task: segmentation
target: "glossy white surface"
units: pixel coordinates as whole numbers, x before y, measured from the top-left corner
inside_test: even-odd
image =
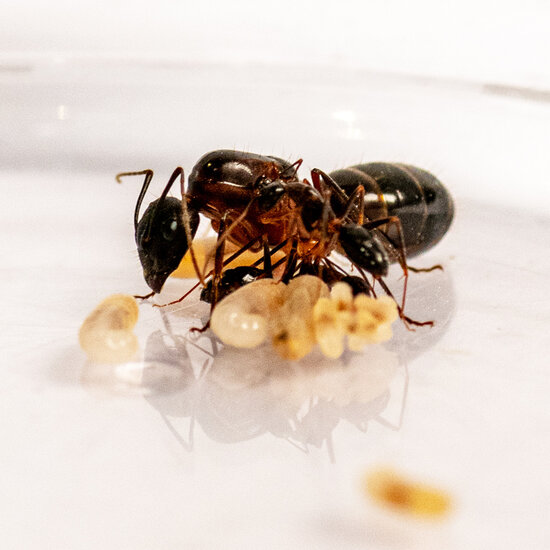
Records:
[[[550,108],[544,98],[511,97],[479,85],[457,86],[355,73],[241,67],[121,65],[65,62],[31,65],[28,70],[1,72],[2,126],[1,283],[3,287],[0,486],[3,495],[0,518],[5,548],[339,548],[547,548],[549,536],[546,518],[550,493],[547,468],[550,439],[548,357],[550,238],[548,167]],[[181,306],[159,310],[143,304],[137,329],[145,361],[107,369],[88,364],[75,339],[82,319],[108,293],[145,291],[133,243],[132,216],[140,182],[113,183],[116,171],[155,167],[156,193],[176,164],[190,168],[202,153],[223,146],[305,160],[306,169],[318,166],[328,170],[366,160],[401,160],[435,171],[456,196],[457,218],[448,236],[431,252],[414,260],[413,265],[445,264],[445,271],[411,276],[407,311],[415,318],[436,320],[435,328],[408,332],[399,326],[391,343],[332,363],[315,355],[297,364],[279,362],[265,349],[243,353],[221,348],[207,335],[195,340],[186,330],[208,314],[195,295]],[[361,477],[377,464],[390,465],[416,478],[432,481],[451,493],[456,506],[441,525],[404,520],[381,511],[361,493]],[[189,283],[171,280],[161,299],[180,296]],[[392,288],[399,288],[398,271],[391,275]]]

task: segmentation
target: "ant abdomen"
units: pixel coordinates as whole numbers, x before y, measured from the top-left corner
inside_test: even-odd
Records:
[[[452,198],[440,181],[430,173],[414,166],[398,163],[373,162],[354,166],[332,172],[330,175],[349,197],[360,184],[365,188],[364,205],[364,216],[371,221],[397,216],[401,223],[408,258],[424,252],[439,242],[447,231],[453,219],[454,209]],[[384,229],[389,238],[397,243],[399,238],[396,226],[389,225]],[[333,208],[340,209],[333,201]]]

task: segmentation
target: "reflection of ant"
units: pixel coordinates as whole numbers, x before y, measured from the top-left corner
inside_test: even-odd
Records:
[[[390,385],[400,370],[396,355],[377,345],[368,351],[366,365],[365,356],[353,354],[336,361],[318,357],[290,363],[272,356],[267,348],[259,348],[258,353],[261,357],[231,348],[219,349],[216,339],[205,336],[195,339],[180,335],[177,318],[167,316],[161,313],[166,327],[149,335],[145,351],[145,363],[169,366],[179,372],[182,382],[175,393],[170,386],[163,392],[156,391],[144,397],[159,413],[173,435],[186,450],[193,451],[196,425],[214,442],[235,443],[250,440],[267,433],[287,441],[303,452],[325,446],[333,461],[332,434],[341,421],[347,421],[362,431],[366,431],[370,421],[374,420],[391,429],[399,429],[404,406],[407,387],[405,378],[403,392],[395,396],[401,412],[396,425],[382,417],[390,399]],[[188,419],[189,426],[181,426],[182,419]]]
[[[301,160],[291,164],[279,158],[228,150],[219,150],[207,154],[198,161],[190,175],[186,193],[183,168],[175,168],[160,198],[152,202],[139,220],[139,210],[153,176],[153,170],[117,174],[117,180],[126,175],[145,175],[145,180],[136,205],[134,217],[135,237],[146,281],[155,294],[159,292],[170,273],[176,269],[188,249],[200,280],[204,285],[204,275],[199,269],[191,244],[199,223],[199,212],[210,218],[218,236],[209,300],[214,305],[219,298],[219,289],[223,274],[225,243],[227,238],[241,247],[239,253],[247,249],[264,251],[262,276],[271,277],[275,266],[270,262],[273,251],[284,247],[286,251],[285,264],[282,280],[287,283],[295,274],[308,273],[320,276],[329,282],[350,276],[327,257],[334,250],[343,253],[362,275],[355,281],[366,293],[375,294],[366,276],[369,272],[388,294],[392,295],[384,280],[391,261],[398,261],[405,276],[402,304],[398,307],[401,318],[407,323],[415,325],[434,324],[414,321],[403,314],[408,273],[406,257],[424,252],[438,242],[446,232],[453,218],[453,202],[448,192],[438,180],[428,172],[408,165],[383,163],[364,164],[327,174],[317,169],[311,171],[311,183],[298,180],[297,173]],[[166,196],[178,177],[181,185],[182,200]]]

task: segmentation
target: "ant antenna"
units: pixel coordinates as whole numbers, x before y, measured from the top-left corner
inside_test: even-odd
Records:
[[[151,216],[150,221],[147,227],[147,232],[143,239],[147,241],[150,239],[150,233],[159,207],[165,199],[168,193],[174,182],[180,174],[183,178],[183,168],[177,167],[172,174],[161,195],[157,201],[154,209]],[[141,198],[142,200],[142,194],[144,194],[143,188],[138,199],[138,205]],[[151,176],[152,178],[152,171]],[[145,189],[145,182],[144,187]]]
[[[154,173],[150,168],[142,171],[120,173],[116,175],[116,182],[121,183],[121,177],[140,175],[145,175],[145,179],[137,201],[134,213],[134,229],[137,230],[139,219],[139,212],[144,198],[147,192],[153,177]],[[181,173],[183,176],[183,168],[179,167],[174,170],[174,171],[158,200],[156,207],[151,217],[152,221],[154,219],[159,205],[166,197],[170,189],[174,182]]]
[[[152,214],[151,221],[155,219],[157,211],[160,205],[164,200],[173,184],[177,178],[180,174],[183,178],[183,167],[177,167],[172,174],[162,193],[157,202],[155,209]],[[152,225],[152,222],[149,226],[149,232]]]
[[[144,170],[132,172],[125,172],[117,174],[115,178],[118,183],[122,183],[120,178],[128,176],[145,175],[145,179],[137,201],[134,213],[134,230],[137,231],[137,227],[139,219],[139,212],[140,208],[153,176],[153,171],[149,169]]]

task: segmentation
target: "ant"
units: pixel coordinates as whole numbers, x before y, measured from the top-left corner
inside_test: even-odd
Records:
[[[429,271],[442,266],[416,270],[407,265],[407,258],[428,250],[441,239],[451,224],[454,208],[450,194],[431,173],[409,165],[388,163],[362,164],[327,174],[319,169],[311,170],[311,182],[298,180],[297,172],[303,160],[291,163],[276,157],[229,150],[217,150],[204,155],[190,173],[187,191],[182,167],[175,168],[160,197],[149,205],[140,220],[139,211],[153,176],[153,170],[120,173],[116,177],[118,182],[123,176],[144,175],[145,179],[134,212],[135,239],[146,282],[153,291],[148,297],[160,292],[165,281],[176,268],[188,250],[201,284],[205,285],[205,278],[197,264],[192,245],[201,213],[209,218],[218,234],[212,278],[207,296],[213,307],[220,298],[219,289],[223,287],[225,240],[229,240],[242,247],[233,257],[245,250],[263,251],[263,273],[245,272],[239,274],[248,281],[259,276],[272,277],[271,254],[284,247],[286,252],[283,282],[288,282],[295,274],[311,273],[333,282],[351,276],[327,258],[333,250],[343,253],[361,274],[361,278],[353,277],[355,287],[374,295],[373,285],[367,281],[366,273],[370,273],[388,295],[393,297],[384,280],[391,262],[398,261],[404,273],[404,291],[399,313],[406,325],[432,325],[433,321],[421,322],[412,320],[403,313],[409,271]],[[182,200],[167,196],[170,188],[179,177]]]

